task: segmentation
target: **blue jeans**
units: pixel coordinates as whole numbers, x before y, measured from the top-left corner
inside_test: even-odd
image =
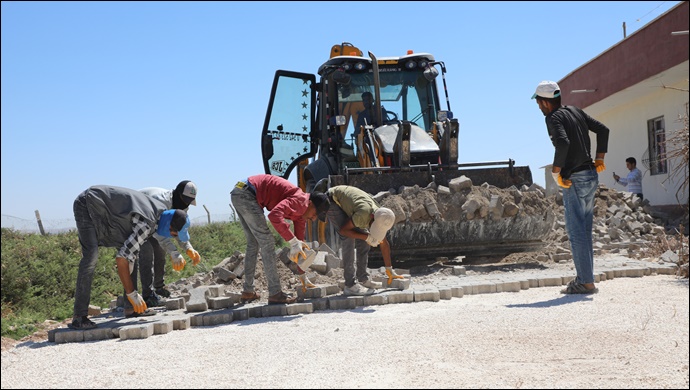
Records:
[[[369,279],[369,274],[367,273],[368,257],[370,246],[366,241],[343,236],[337,233],[338,237],[340,246],[342,251],[345,285],[351,287],[358,281],[363,282]],[[341,227],[351,218],[333,201],[327,214],[327,221],[332,224],[337,232],[341,229]],[[357,255],[355,268],[355,247]]]
[[[95,228],[88,211],[84,198],[80,195],[74,202],[73,206],[73,210],[82,252],[82,257],[79,264],[75,293],[75,299],[73,313],[74,317],[81,317],[88,315],[88,308],[90,301],[91,290],[94,274],[98,259],[98,239]]]
[[[254,279],[258,252],[260,248],[269,291],[269,295],[274,295],[282,291],[276,265],[275,246],[275,238],[269,229],[263,209],[258,203],[255,196],[247,187],[243,188],[234,187],[231,193],[231,200],[245,233],[247,245],[244,262],[245,266],[243,288],[244,292],[254,292]]]
[[[563,201],[564,205],[566,230],[570,241],[571,251],[577,275],[576,282],[581,283],[594,283],[593,260],[593,243],[592,235],[593,213],[595,194],[598,187],[598,175],[595,168],[585,170],[574,173],[569,178],[572,182],[571,188],[563,188]]]

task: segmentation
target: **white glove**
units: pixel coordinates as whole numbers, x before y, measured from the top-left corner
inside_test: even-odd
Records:
[[[183,256],[176,251],[174,251],[171,255],[171,259],[173,263],[173,269],[178,272],[183,270],[186,264],[186,261]]]
[[[381,241],[376,241],[376,240],[370,233],[367,237],[366,241],[369,245],[373,247],[377,247]]]
[[[304,251],[304,249],[310,249],[308,245],[295,237],[294,237],[289,241],[290,247],[290,251],[288,257],[294,262],[298,263],[298,256],[301,255],[305,260],[307,256]]]
[[[147,310],[147,306],[143,298],[138,292],[139,291],[135,290],[130,293],[126,294],[128,299],[132,305],[135,312],[138,313],[142,313]]]

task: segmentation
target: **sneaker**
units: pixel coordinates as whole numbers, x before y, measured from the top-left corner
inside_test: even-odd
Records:
[[[297,298],[293,296],[287,294],[281,291],[279,293],[269,296],[268,301],[269,304],[291,304],[295,302]]]
[[[373,281],[371,279],[367,279],[365,282],[361,282],[361,285],[364,287],[371,289],[378,289],[382,288],[382,283]]]
[[[146,302],[147,307],[155,307],[162,306],[162,304],[160,301],[160,297],[156,294],[155,293],[150,296],[145,298],[144,297],[145,304]]]
[[[168,298],[172,295],[171,294],[170,291],[163,287],[155,290],[155,293],[161,297]]]
[[[368,289],[357,283],[356,284],[350,287],[346,286],[343,291],[345,296],[346,295],[350,296],[354,295],[359,296],[363,296],[372,295],[374,292],[374,290],[370,288]]]
[[[72,323],[67,326],[70,328],[76,330],[84,330],[93,329],[97,327],[97,325],[86,316],[81,316],[83,317],[77,317],[73,318]]]

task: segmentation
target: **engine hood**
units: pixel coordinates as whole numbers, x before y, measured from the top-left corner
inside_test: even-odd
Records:
[[[410,141],[410,153],[420,153],[439,152],[439,147],[427,132],[417,125],[411,124]],[[375,135],[380,139],[385,154],[394,154],[394,147],[399,128],[399,124],[389,124],[376,128],[374,131]]]

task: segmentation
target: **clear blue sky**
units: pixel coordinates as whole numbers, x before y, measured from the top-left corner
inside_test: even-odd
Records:
[[[136,189],[151,186],[173,188],[180,180],[191,179],[198,185],[198,206],[190,208],[191,218],[205,218],[204,204],[212,214],[231,214],[229,193],[236,181],[263,172],[259,138],[276,69],[314,73],[328,58],[331,45],[349,42],[380,57],[404,55],[407,49],[430,53],[446,64],[448,91],[452,110],[460,122],[460,163],[514,159],[518,165],[529,165],[536,183],[544,185],[543,166],[551,163],[553,152],[544,124],[544,118],[531,96],[540,80],[558,80],[623,39],[623,21],[629,35],[679,3],[673,1],[505,2],[1,2],[1,46],[2,214],[33,221],[36,209],[44,220],[73,220],[72,203],[79,193],[93,184],[111,184]]]

